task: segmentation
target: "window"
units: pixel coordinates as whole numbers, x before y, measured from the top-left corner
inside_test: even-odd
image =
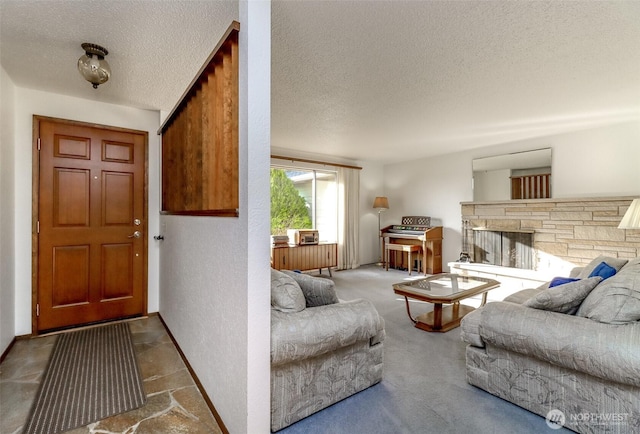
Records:
[[[338,234],[338,199],[337,176],[336,171],[318,170],[296,167],[271,166],[271,235],[278,235],[286,234],[287,229],[314,229],[318,230],[321,242],[336,242]]]

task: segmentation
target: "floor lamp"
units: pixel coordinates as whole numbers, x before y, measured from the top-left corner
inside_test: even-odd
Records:
[[[383,265],[383,247],[381,234],[380,217],[381,212],[387,209],[389,209],[389,205],[387,197],[376,197],[374,201],[373,208],[378,210],[378,233],[380,249],[380,254],[379,261],[377,265]]]

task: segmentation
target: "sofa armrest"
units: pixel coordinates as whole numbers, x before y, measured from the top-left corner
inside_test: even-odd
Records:
[[[359,299],[345,302],[310,308],[294,313],[271,311],[271,364],[276,365],[317,356],[339,348],[351,345],[359,341],[370,341],[372,345],[381,342],[384,338],[384,322],[373,305],[369,300]]]
[[[603,379],[640,386],[640,321],[623,325],[604,324],[585,318],[548,311],[534,309],[511,303],[498,302],[485,305],[481,310],[479,333],[483,342],[488,345],[492,345],[550,362],[556,365],[583,372]]]

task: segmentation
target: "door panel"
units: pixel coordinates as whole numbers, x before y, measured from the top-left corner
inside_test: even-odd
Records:
[[[87,244],[80,246],[59,246],[53,247],[52,269],[53,275],[52,307],[56,308],[83,303],[89,303],[89,254],[90,248]]]
[[[90,185],[90,172],[87,170],[77,170],[65,168],[54,168],[53,173],[53,211],[54,215],[53,224],[54,227],[71,226],[89,226],[90,197],[89,193]]]
[[[130,244],[102,245],[102,289],[103,287],[102,301],[112,299],[123,297],[132,297],[132,286],[129,282],[133,282],[134,261],[133,252]]]
[[[40,331],[145,314],[146,298],[146,155],[147,133],[40,118],[38,132],[40,138],[38,204],[37,214],[40,229],[37,238],[37,301],[39,308],[36,328]],[[132,236],[138,230],[140,237]]]
[[[103,225],[108,226],[121,225],[130,226],[134,219],[133,199],[134,181],[133,173],[102,172],[103,184],[103,202],[102,206],[103,214]]]

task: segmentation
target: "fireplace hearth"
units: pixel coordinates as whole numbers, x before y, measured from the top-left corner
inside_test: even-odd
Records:
[[[503,230],[480,228],[473,228],[473,244],[474,262],[499,266],[534,270],[533,237],[534,232],[526,230],[511,231]]]

